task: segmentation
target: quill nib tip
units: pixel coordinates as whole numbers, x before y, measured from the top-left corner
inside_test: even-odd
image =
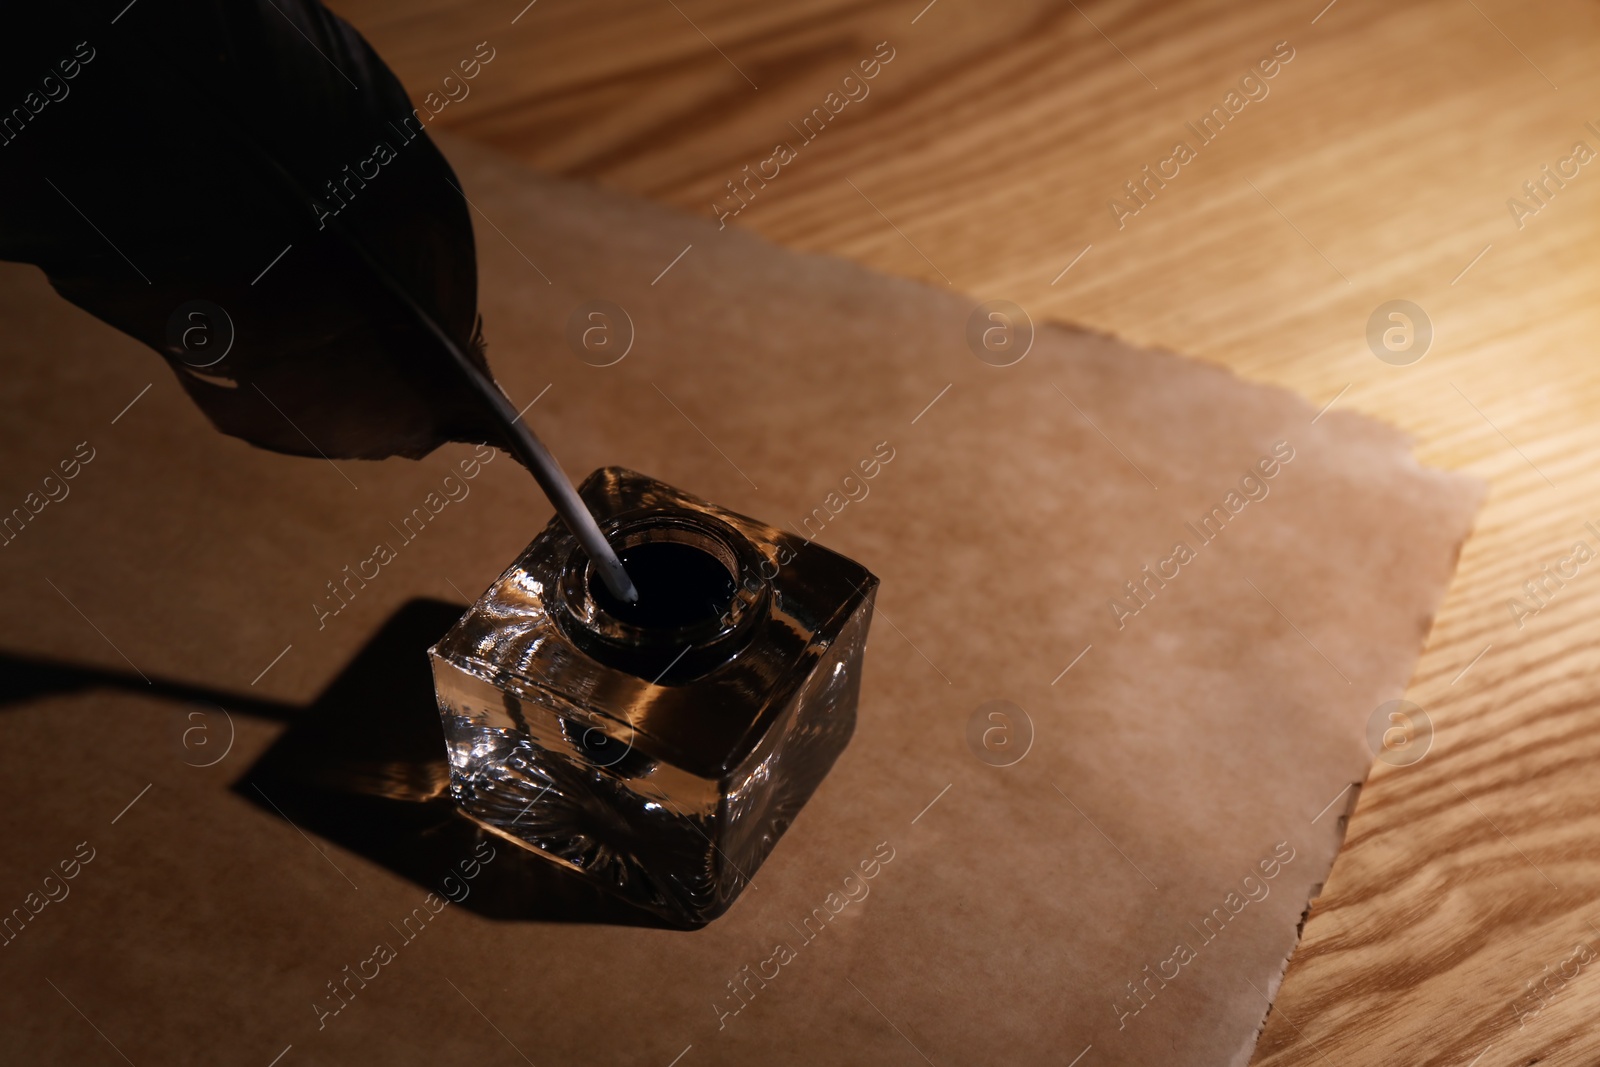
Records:
[[[605,585],[612,595],[629,604],[636,604],[639,599],[638,591],[621,562],[614,554],[610,558],[597,560],[599,574]]]

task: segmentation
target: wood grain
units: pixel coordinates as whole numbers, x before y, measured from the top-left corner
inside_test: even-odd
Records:
[[[497,57],[434,122],[529,163],[708,214],[747,165],[754,166],[882,40],[895,59],[742,209],[735,222],[792,247],[837,254],[880,268],[1193,355],[1408,428],[1424,462],[1480,474],[1493,488],[1408,695],[1434,722],[1432,751],[1411,767],[1378,764],[1359,796],[1344,849],[1308,920],[1256,1052],[1259,1064],[1590,1064],[1600,1061],[1600,980],[1575,952],[1600,949],[1600,737],[1595,613],[1600,601],[1600,561],[1587,564],[1520,622],[1507,605],[1581,539],[1597,550],[1600,377],[1591,367],[1600,312],[1600,162],[1581,168],[1519,224],[1507,204],[1582,141],[1600,150],[1600,77],[1593,65],[1600,9],[1568,1],[1530,9],[1501,0],[1238,4],[1199,2],[834,3],[804,0],[772,8],[713,0],[570,2],[339,2],[420,97],[487,40]],[[1294,50],[1268,87],[1121,227],[1107,205],[1147,163],[1153,166],[1281,40]],[[1436,332],[1425,359],[1404,367],[1377,360],[1364,337],[1374,308],[1401,297],[1423,306]],[[1352,798],[1329,798],[1334,819]]]

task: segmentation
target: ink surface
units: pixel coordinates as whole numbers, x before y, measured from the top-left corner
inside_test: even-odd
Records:
[[[735,591],[734,579],[725,566],[712,555],[692,545],[674,541],[649,541],[621,550],[618,554],[639,592],[639,601],[629,604],[616,597],[601,583],[591,583],[590,591],[597,605],[614,619],[645,629],[671,629],[690,625],[720,616],[728,609]]]

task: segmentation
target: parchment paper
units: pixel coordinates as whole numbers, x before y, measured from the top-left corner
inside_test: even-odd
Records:
[[[16,1063],[489,1064],[1234,1064],[1245,1060],[1369,762],[1368,718],[1404,689],[1482,492],[1467,478],[1420,468],[1395,430],[1184,359],[1040,322],[1021,362],[993,367],[967,341],[974,298],[787,251],[651,205],[533,175],[454,142],[447,145],[477,213],[489,356],[505,387],[576,477],[603,463],[623,463],[750,515],[801,528],[882,577],[854,741],[740,901],[703,932],[657,930],[523,863],[503,842],[487,863],[437,800],[442,768],[421,651],[451,612],[480,591],[549,518],[530,478],[503,455],[464,473],[473,449],[453,446],[420,463],[332,463],[268,455],[212,433],[156,357],[55,298],[31,268],[0,270],[4,411],[0,511],[62,489],[0,549],[5,692],[0,910],[44,904],[0,946],[0,1031]],[[568,345],[573,312],[595,300],[624,308],[634,336],[620,363],[592,367]],[[382,542],[397,549],[377,578],[329,591]],[[628,330],[612,315],[609,336],[591,363],[618,353]],[[59,467],[84,441],[94,456],[63,483]]]

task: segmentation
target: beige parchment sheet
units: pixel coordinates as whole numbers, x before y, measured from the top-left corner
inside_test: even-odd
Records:
[[[495,919],[449,904],[409,940],[399,928],[429,891],[330,833],[299,829],[238,784],[289,725],[317,746],[316,700],[401,605],[418,596],[463,602],[477,594],[549,518],[531,480],[502,455],[463,479],[464,445],[417,462],[325,462],[268,455],[212,432],[156,357],[57,299],[29,267],[2,270],[3,511],[18,505],[83,441],[95,457],[0,553],[9,684],[1,719],[0,912],[21,906],[83,841],[95,857],[0,950],[0,1030],[20,1063],[337,1064],[1060,1064],[1243,1064],[1372,756],[1366,726],[1378,705],[1402,695],[1483,491],[1476,481],[1418,466],[1397,430],[1182,358],[1039,321],[1025,359],[1004,368],[979,361],[966,336],[978,300],[788,250],[638,201],[542,177],[453,141],[447,145],[476,209],[489,359],[507,390],[576,478],[602,463],[624,464],[776,525],[801,524],[882,577],[854,741],[733,910],[699,933],[610,924]],[[623,308],[632,327],[608,321],[627,356],[605,368],[580,361],[566,340],[575,308],[602,299]],[[341,601],[327,587],[382,542],[399,547],[379,575]],[[973,713],[995,699],[1022,708],[990,735],[990,763],[968,743]],[[31,685],[44,660],[106,672],[101,683]],[[395,957],[337,1001],[328,989],[382,945]],[[433,492],[447,500],[412,541],[397,528]],[[310,709],[276,718],[253,701]]]

